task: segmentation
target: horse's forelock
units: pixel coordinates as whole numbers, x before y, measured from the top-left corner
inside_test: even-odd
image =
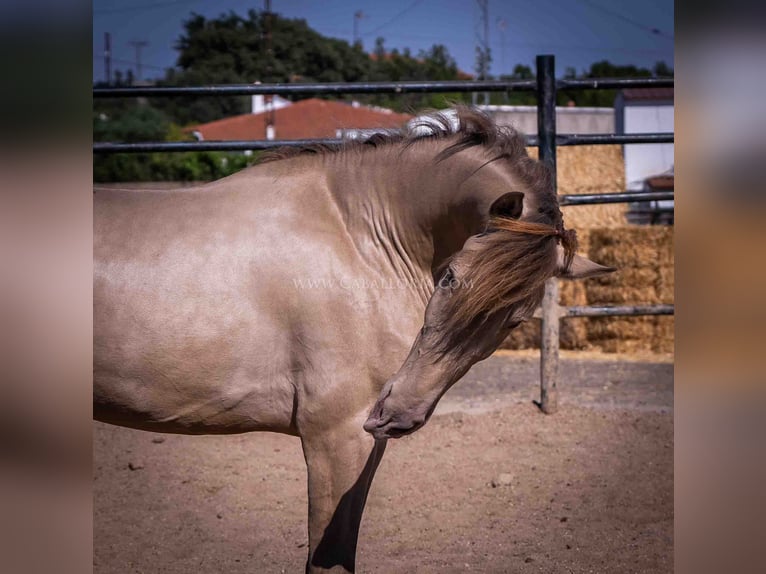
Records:
[[[561,244],[566,254],[566,266],[570,265],[577,245],[576,235],[573,230],[564,230],[563,225],[560,221],[553,224],[504,218],[491,218],[486,231],[478,240],[480,246],[465,255],[466,273],[460,279],[448,302],[441,325],[445,337],[443,343],[448,347],[457,342],[463,347],[466,330],[479,328],[485,319],[498,311],[507,311],[519,320],[526,319],[541,302],[545,281],[556,274],[558,263],[557,243]]]

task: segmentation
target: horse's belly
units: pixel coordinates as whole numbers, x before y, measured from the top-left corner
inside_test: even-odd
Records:
[[[269,321],[264,316],[258,321],[225,322],[220,320],[230,309],[185,311],[179,306],[168,307],[147,296],[142,299],[130,296],[107,297],[101,285],[94,294],[94,417],[105,422],[161,432],[206,433],[233,433],[263,430],[294,433],[293,410],[294,392],[282,363],[279,341],[260,330]]]
[[[173,381],[163,378],[125,377],[97,370],[94,374],[94,418],[103,422],[157,432],[168,432],[188,434],[230,434],[263,430],[296,434],[291,405],[294,400],[290,393],[276,385],[255,384],[251,381],[238,383],[230,381],[219,385],[211,385],[203,391],[185,381]]]

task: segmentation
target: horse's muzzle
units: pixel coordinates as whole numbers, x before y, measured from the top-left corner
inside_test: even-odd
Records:
[[[372,416],[364,423],[363,427],[365,431],[373,435],[375,439],[379,439],[399,438],[415,431],[422,427],[425,423],[425,419],[417,418],[402,420],[398,420],[387,417],[382,420]]]

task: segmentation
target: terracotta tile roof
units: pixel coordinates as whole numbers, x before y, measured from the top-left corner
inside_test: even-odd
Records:
[[[674,190],[674,175],[659,175],[657,176],[653,176],[646,179],[646,183],[654,190]]]
[[[363,106],[355,107],[346,103],[311,98],[274,111],[275,139],[332,138],[336,137],[336,130],[348,129],[398,128],[413,117],[409,115]],[[266,139],[266,112],[257,114],[245,114],[185,128],[185,132],[190,133],[194,131],[200,132],[206,140],[235,140]]]
[[[631,88],[622,90],[625,101],[637,101],[658,100],[663,101],[665,100],[674,101],[674,88],[670,87],[656,87],[654,88]]]

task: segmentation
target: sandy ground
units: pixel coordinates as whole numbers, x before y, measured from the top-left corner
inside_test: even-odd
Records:
[[[533,572],[556,573],[654,573],[673,572],[673,366],[667,357],[634,358],[565,354],[561,368],[560,413],[543,416],[531,402],[537,395],[539,364],[534,353],[500,352],[477,366],[446,395],[428,426],[411,436],[390,443],[371,490],[360,537],[358,571],[382,573]],[[141,432],[94,423],[94,572],[99,573],[240,573],[303,572],[306,548],[305,519],[306,512],[305,471],[298,439],[269,433],[222,437],[189,437]]]

